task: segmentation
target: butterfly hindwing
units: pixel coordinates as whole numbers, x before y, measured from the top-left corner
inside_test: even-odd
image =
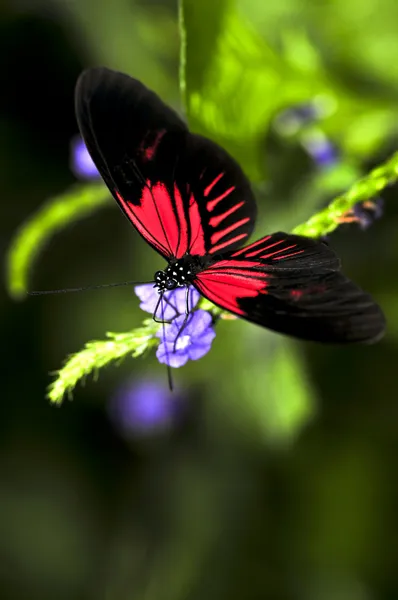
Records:
[[[191,134],[179,116],[141,83],[125,75],[103,68],[86,70],[81,76],[76,87],[76,111],[79,127],[90,154],[104,180],[125,214],[143,237],[166,258],[180,258],[185,254],[202,255],[228,251],[240,246],[252,232],[256,215],[256,205],[249,183],[239,165],[218,145],[200,136]]]
[[[381,337],[385,325],[383,313],[371,297],[340,273],[340,264],[335,254],[326,244],[307,238],[281,233],[266,237],[236,252],[228,253],[197,275],[195,286],[208,299],[218,305],[247,320],[284,334],[307,340],[331,343],[366,342],[375,341]]]

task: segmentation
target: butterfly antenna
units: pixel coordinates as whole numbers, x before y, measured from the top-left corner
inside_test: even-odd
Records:
[[[127,281],[127,282],[104,284],[83,287],[75,288],[69,288],[52,290],[34,291],[27,292],[27,295],[33,296],[54,294],[69,293],[79,292],[112,287],[117,287],[135,285],[139,285],[150,284],[154,281],[146,282]]]

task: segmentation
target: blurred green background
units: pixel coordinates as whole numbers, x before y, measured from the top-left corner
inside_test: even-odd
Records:
[[[342,258],[345,272],[373,295],[387,312],[388,335],[376,347],[332,348],[289,341],[242,321],[220,322],[212,350],[203,360],[173,372],[180,410],[153,428],[122,427],[112,415],[112,400],[150,381],[167,390],[166,373],[153,355],[108,368],[75,390],[74,399],[55,409],[45,400],[46,387],[67,354],[78,351],[88,339],[102,339],[106,331],[126,331],[139,325],[143,316],[131,289],[111,289],[74,295],[38,297],[15,303],[1,289],[0,518],[0,598],[6,600],[128,600],[394,600],[398,598],[398,401],[396,366],[398,358],[398,186],[384,190],[385,216],[365,232],[355,226],[341,227],[330,240]],[[254,183],[259,205],[258,234],[294,227],[398,148],[398,5],[395,0],[211,0],[185,0],[185,104],[190,126],[226,146],[241,162]],[[138,77],[178,110],[182,110],[179,89],[179,36],[177,0],[3,0],[0,4],[0,132],[1,252],[4,257],[17,228],[48,199],[65,191],[76,181],[69,167],[69,144],[77,132],[73,107],[74,84],[83,67],[102,64]],[[72,224],[50,241],[31,274],[30,289],[53,289],[135,279],[146,280],[163,265],[110,202],[87,218]],[[339,161],[326,169],[318,167],[305,150],[300,134],[282,135],[274,123],[283,109],[322,97],[329,109],[307,134],[324,132],[339,152]]]

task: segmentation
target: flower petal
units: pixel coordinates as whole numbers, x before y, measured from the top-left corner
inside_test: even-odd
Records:
[[[161,326],[156,333],[156,337],[160,339],[162,343],[164,342],[173,343],[177,336],[182,326],[176,326],[175,321],[180,317],[176,317],[171,323],[165,323],[164,326],[165,327]]]
[[[78,136],[72,139],[70,147],[70,168],[77,177],[83,179],[96,179],[100,176],[95,164],[92,159],[83,140],[80,136]]]
[[[185,315],[187,307],[187,289],[188,289],[188,312],[191,312],[195,307],[200,299],[200,295],[198,291],[191,285],[189,288],[178,288],[172,291],[173,297],[171,301],[176,308],[177,312],[181,315]]]
[[[159,300],[159,291],[151,284],[144,284],[135,286],[134,290],[139,299],[141,300],[140,307],[144,311],[154,315],[156,309],[156,318],[159,320],[164,320],[166,321],[171,320],[177,316],[176,310],[168,300],[166,303],[167,296],[170,292],[165,292],[166,299],[165,296],[158,306]]]
[[[166,342],[159,344],[156,353],[157,358],[160,363],[169,365],[169,366],[174,368],[178,368],[186,364],[189,358],[186,350],[177,350],[173,353],[173,343]]]
[[[192,313],[186,324],[184,328],[184,334],[189,335],[196,337],[201,335],[211,326],[212,322],[212,316],[209,312],[199,309]],[[178,325],[178,318],[176,321],[176,325]]]
[[[203,335],[212,325],[212,315],[205,310],[199,309],[189,314],[187,322],[185,315],[180,315],[173,320],[171,324],[166,324],[164,328],[160,328],[156,335],[159,338],[163,341],[174,342],[177,336],[187,335],[195,339],[199,336]]]
[[[152,284],[143,284],[134,286],[134,291],[138,298],[143,302],[147,303],[147,302],[156,304],[159,295],[156,289]]]
[[[211,340],[210,343],[198,344],[193,344],[187,349],[187,353],[190,360],[197,360],[201,358],[207,354],[210,351],[211,347]]]
[[[170,321],[181,315],[184,319],[187,306],[187,288],[188,290],[188,305],[190,312],[196,306],[200,297],[200,293],[191,286],[189,288],[181,287],[174,290],[163,292],[163,298],[158,306],[160,292],[151,284],[136,285],[134,289],[136,294],[141,301],[140,306],[141,309],[153,315],[157,306],[157,312],[156,316],[158,320]]]

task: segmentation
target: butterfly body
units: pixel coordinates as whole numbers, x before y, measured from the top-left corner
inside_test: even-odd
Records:
[[[159,292],[192,285],[208,300],[242,318],[281,333],[303,339],[331,343],[370,342],[380,338],[384,330],[384,315],[372,298],[341,273],[340,261],[330,246],[321,241],[280,232],[265,236],[248,244],[257,216],[256,202],[249,182],[239,165],[226,151],[210,140],[190,132],[179,116],[141,83],[123,74],[102,67],[83,72],[76,86],[76,114],[80,130],[89,152],[106,184],[122,211],[141,236],[167,261],[166,269],[155,273],[154,283]]]

